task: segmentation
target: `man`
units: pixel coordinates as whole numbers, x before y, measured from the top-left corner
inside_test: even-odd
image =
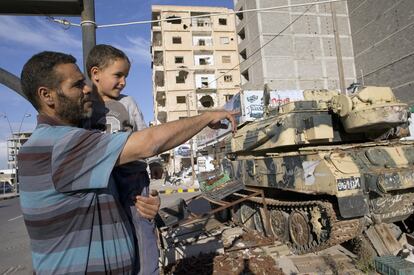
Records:
[[[183,143],[207,126],[216,128],[221,125],[220,121],[226,119],[230,121],[234,131],[236,127],[233,114],[225,111],[209,112],[198,116],[180,120],[132,133],[123,132],[110,134],[78,128],[84,118],[88,118],[92,112],[91,89],[85,83],[85,79],[76,64],[75,58],[69,55],[53,52],[43,52],[33,56],[25,65],[21,73],[22,90],[39,113],[37,126],[30,138],[21,149],[19,153],[19,166],[21,193],[21,206],[25,222],[31,241],[32,255],[34,271],[39,274],[61,274],[114,273],[133,274],[137,272],[131,225],[122,209],[112,175],[114,166],[153,156]],[[151,219],[155,216],[159,208],[159,197],[137,197],[136,207],[143,217]]]

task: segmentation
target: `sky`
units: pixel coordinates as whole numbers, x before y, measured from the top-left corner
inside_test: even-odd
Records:
[[[0,18],[0,68],[19,76],[24,63],[33,55],[44,50],[57,51],[69,53],[77,58],[79,67],[83,69],[82,50],[82,35],[80,27],[73,26],[69,28],[53,22],[45,16],[2,16]],[[110,44],[126,52],[132,62],[131,70],[123,93],[133,96],[141,108],[147,123],[153,119],[152,82],[150,43],[150,24],[104,28],[97,28],[96,33],[97,44]],[[116,0],[95,0],[95,15],[97,26],[102,25],[147,20],[151,20],[151,5],[177,5],[200,6],[213,6],[233,8],[233,0]],[[7,169],[7,161],[6,140],[11,134],[10,127],[13,132],[22,131],[31,131],[35,128],[37,112],[26,100],[12,90],[0,83],[0,169]],[[69,17],[55,16],[60,19],[64,18],[73,23],[80,24],[80,17]]]

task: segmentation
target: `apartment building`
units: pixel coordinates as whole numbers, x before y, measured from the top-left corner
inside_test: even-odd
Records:
[[[163,123],[198,114],[210,109],[220,107],[236,93],[240,90],[240,72],[238,67],[239,61],[237,47],[237,39],[235,29],[235,14],[227,14],[233,11],[226,8],[186,6],[152,5],[152,20],[167,20],[152,24],[152,40],[151,51],[152,55],[154,116],[156,123]]]
[[[242,13],[238,13],[236,17],[236,28],[239,48],[242,89],[262,89],[266,82],[271,89],[280,90],[303,89],[319,89],[323,88],[334,89],[340,89],[338,63],[333,25],[333,18],[330,4],[317,4],[307,10],[308,6],[297,6],[310,1],[304,0],[234,0],[235,11],[244,11],[252,9],[262,9],[285,6],[284,8]],[[356,75],[348,11],[346,2],[335,2],[334,7],[341,50],[342,67],[346,87],[355,81]]]
[[[14,132],[12,136],[7,139],[7,165],[9,170],[14,172],[12,173],[11,174],[12,182],[13,184],[17,182],[17,178],[18,165],[17,156],[20,149],[24,143],[28,140],[32,133],[33,132]]]

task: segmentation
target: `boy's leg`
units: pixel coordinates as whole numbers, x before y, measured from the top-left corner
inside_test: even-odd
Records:
[[[133,220],[134,226],[136,230],[136,234],[138,245],[139,256],[140,266],[139,275],[155,274],[159,274],[159,252],[157,244],[157,238],[154,223],[148,219],[140,217],[135,208],[134,210],[134,216]]]
[[[133,222],[135,228],[138,245],[140,268],[139,274],[142,275],[154,274],[159,274],[159,252],[157,242],[157,237],[154,223],[146,218],[141,217],[134,205],[131,209]],[[145,186],[142,190],[141,195],[145,196],[149,196],[149,178],[147,172],[142,178],[141,176],[140,182]]]

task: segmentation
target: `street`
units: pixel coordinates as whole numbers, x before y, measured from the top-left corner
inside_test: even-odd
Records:
[[[28,235],[23,221],[19,203],[19,198],[14,198],[12,199],[4,200],[0,201],[0,241],[1,245],[0,250],[0,274],[32,274],[32,269]]]
[[[33,274],[32,269],[30,251],[30,243],[21,213],[19,202],[19,197],[0,201],[0,274]],[[182,198],[186,200],[194,196],[199,193],[172,193],[170,194],[160,194],[161,202],[161,207],[169,206],[175,202],[178,198]],[[151,182],[151,188],[157,190],[176,189],[179,187],[162,186],[164,180],[156,180]]]

